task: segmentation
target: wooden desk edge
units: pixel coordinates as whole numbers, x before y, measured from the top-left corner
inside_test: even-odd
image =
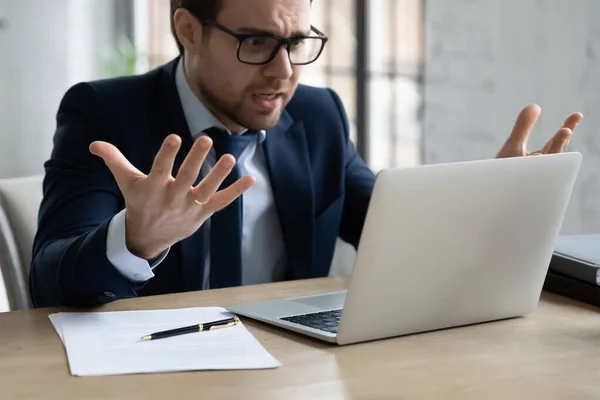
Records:
[[[0,317],[9,314],[14,316],[26,313],[39,313],[47,315],[59,312],[99,312],[133,310],[218,306],[225,307],[244,302],[267,300],[317,294],[347,289],[351,277],[339,276],[270,283],[230,288],[185,292],[117,300],[98,307],[52,307],[11,311],[0,313]],[[589,310],[599,310],[599,307],[569,297],[544,290],[541,294],[540,300],[558,304],[575,306]]]

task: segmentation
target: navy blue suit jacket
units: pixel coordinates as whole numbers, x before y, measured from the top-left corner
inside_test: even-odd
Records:
[[[204,262],[203,250],[199,236],[201,231],[173,246],[167,257],[155,270],[156,276],[143,285],[132,284],[113,267],[106,255],[107,228],[112,217],[125,207],[123,197],[111,173],[102,160],[89,152],[89,144],[97,139],[113,143],[141,172],[148,173],[159,148],[168,133],[179,133],[183,143],[174,167],[174,175],[192,145],[192,138],[188,128],[174,82],[177,59],[144,75],[77,84],[64,95],[57,114],[57,125],[51,157],[45,164],[44,197],[40,208],[38,232],[35,239],[30,277],[32,300],[37,307],[63,305],[92,306],[123,298],[196,290],[201,290]],[[287,255],[289,280],[328,276],[337,236],[357,247],[375,178],[358,155],[349,139],[347,118],[340,100],[333,91],[300,85],[276,126],[267,132],[264,148]]]

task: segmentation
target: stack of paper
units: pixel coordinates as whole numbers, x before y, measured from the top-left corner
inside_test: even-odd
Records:
[[[83,313],[56,313],[49,316],[65,347],[72,375],[82,376],[204,370],[247,369],[276,368],[281,364],[267,352],[242,323],[235,326],[209,331],[186,334],[158,340],[142,341],[140,337],[156,332],[233,317],[231,313],[219,307],[144,311],[99,312]]]

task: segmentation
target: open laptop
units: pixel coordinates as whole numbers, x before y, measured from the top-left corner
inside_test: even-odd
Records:
[[[232,312],[323,340],[341,345],[522,316],[532,312],[537,306],[556,240],[569,202],[581,161],[580,153],[560,154],[432,165],[410,168],[385,169],[378,174],[357,253],[348,291],[238,305],[228,308]]]

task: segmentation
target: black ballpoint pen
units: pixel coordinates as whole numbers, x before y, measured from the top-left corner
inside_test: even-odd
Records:
[[[238,317],[234,315],[234,317],[226,319],[193,325],[185,327],[164,331],[154,333],[142,337],[141,340],[153,340],[175,336],[184,334],[204,331],[209,330],[213,330],[222,328],[231,327],[236,325],[240,322]]]

